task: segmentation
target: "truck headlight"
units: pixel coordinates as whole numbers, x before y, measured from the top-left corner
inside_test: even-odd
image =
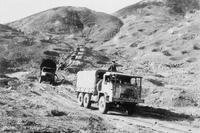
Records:
[[[46,75],[46,72],[42,72],[41,75],[44,76]]]

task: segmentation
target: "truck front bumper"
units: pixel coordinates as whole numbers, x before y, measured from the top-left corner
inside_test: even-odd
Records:
[[[133,99],[119,98],[112,98],[114,99],[111,101],[115,102],[124,102],[137,103],[144,103],[144,100],[142,99]]]

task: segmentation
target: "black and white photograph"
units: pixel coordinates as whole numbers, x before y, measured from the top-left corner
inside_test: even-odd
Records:
[[[0,0],[0,133],[200,133],[200,0]]]

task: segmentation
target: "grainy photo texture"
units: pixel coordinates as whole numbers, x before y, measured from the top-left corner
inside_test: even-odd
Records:
[[[5,133],[124,133],[200,133],[200,0],[0,0],[0,132]]]

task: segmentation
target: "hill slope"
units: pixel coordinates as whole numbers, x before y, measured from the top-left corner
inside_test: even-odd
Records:
[[[25,32],[25,33],[40,34],[61,34],[59,35],[65,34],[69,35],[74,34],[81,36],[84,36],[94,41],[103,41],[108,40],[114,36],[119,30],[122,24],[122,23],[118,18],[104,13],[98,12],[93,11],[86,8],[76,7],[58,7],[56,8],[50,9],[46,11],[39,13],[33,15],[20,20],[7,24],[10,26]]]
[[[195,106],[200,106],[199,84],[200,70],[199,72],[200,64],[200,52],[199,54],[200,46],[200,39],[199,37],[200,33],[199,18],[200,12],[194,7],[183,14],[178,12],[172,13],[172,9],[165,2],[167,1],[143,1],[123,9],[115,13],[123,22],[124,24],[121,28],[119,33],[111,40],[96,48],[98,50],[106,52],[124,66],[120,71],[126,71],[133,74],[144,75],[144,96],[148,105],[171,107],[178,106],[178,107]]]
[[[40,53],[38,49],[40,49],[40,48],[32,38],[27,37],[24,33],[17,31],[17,30],[5,25],[0,25],[0,64],[1,62],[0,69],[0,73],[5,73],[11,69],[18,69],[18,67],[28,63],[30,60],[34,60],[41,57],[39,57]],[[33,54],[37,51],[39,53],[35,54]],[[32,48],[35,47],[34,49]]]

